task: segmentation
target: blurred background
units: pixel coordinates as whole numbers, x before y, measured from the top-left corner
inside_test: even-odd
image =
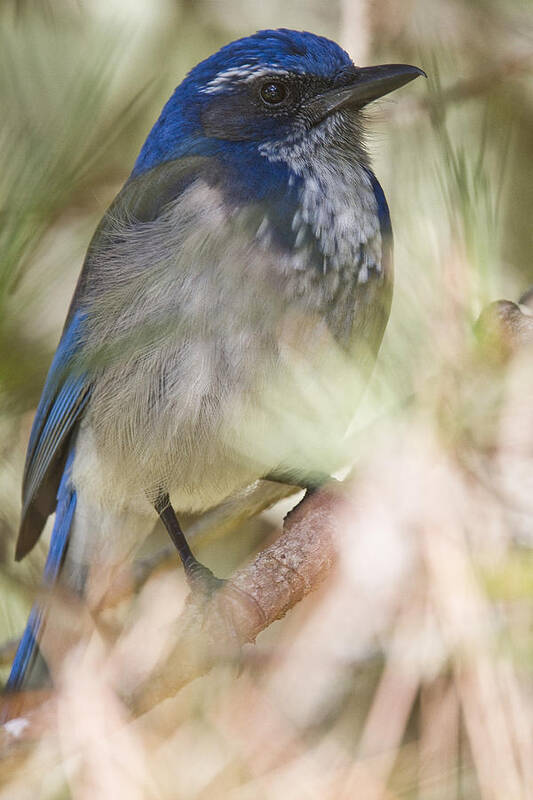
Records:
[[[0,657],[3,680],[39,584],[47,546],[46,535],[22,565],[13,562],[24,454],[32,418],[92,231],[132,168],[135,156],[168,95],[195,63],[232,39],[270,26],[306,29],[340,41],[358,65],[402,61],[423,67],[430,76],[368,109],[368,140],[375,169],[389,201],[395,234],[396,284],[392,315],[372,381],[351,431],[355,515],[341,532],[341,564],[323,587],[259,637],[256,647],[244,651],[242,671],[217,668],[135,723],[110,690],[105,667],[121,643],[122,630],[141,650],[146,613],[154,624],[184,602],[182,577],[172,564],[152,575],[108,616],[108,636],[94,635],[91,653],[62,694],[59,715],[23,757],[5,757],[0,773],[0,798],[232,798],[484,799],[533,798],[533,378],[528,348],[513,354],[478,340],[473,325],[483,307],[500,297],[515,301],[533,282],[533,16],[530,0],[269,0],[1,0],[0,15]],[[203,537],[198,555],[219,573],[227,575],[274,536],[289,505],[285,501],[262,516]],[[156,530],[140,557],[159,553],[165,538]]]

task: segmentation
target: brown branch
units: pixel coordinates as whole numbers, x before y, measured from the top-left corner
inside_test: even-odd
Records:
[[[139,714],[166,698],[174,695],[186,684],[209,671],[216,663],[234,658],[244,644],[254,642],[258,634],[284,615],[306,595],[318,587],[329,574],[336,560],[335,532],[339,527],[339,517],[346,513],[347,501],[342,496],[337,486],[328,486],[307,497],[287,516],[281,536],[257,556],[254,561],[236,573],[222,590],[207,601],[196,595],[190,595],[176,626],[177,634],[171,652],[165,656],[164,663],[126,698]]]
[[[496,360],[505,361],[524,347],[530,347],[533,343],[533,313],[531,309],[533,301],[533,289],[529,289],[520,299],[518,304],[505,300],[496,301],[487,306],[481,314],[476,324],[476,328],[481,342],[482,348],[481,354],[485,361]]]

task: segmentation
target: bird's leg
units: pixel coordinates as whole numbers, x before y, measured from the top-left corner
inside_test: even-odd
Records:
[[[200,592],[205,595],[205,599],[210,600],[216,593],[216,600],[219,605],[219,612],[230,634],[230,638],[234,638],[234,649],[240,652],[241,641],[234,620],[234,603],[238,606],[245,606],[247,614],[253,613],[264,618],[264,613],[254,597],[223,579],[218,578],[205,566],[197,560],[191,550],[179,523],[167,493],[161,493],[154,504],[155,508],[166,528],[177,550],[183,565],[188,582],[193,592]],[[226,587],[223,592],[218,593],[222,587]]]
[[[225,580],[217,578],[211,571],[197,560],[191,550],[174,511],[167,493],[161,493],[154,504],[155,508],[166,528],[177,550],[183,565],[188,583],[197,600],[201,603],[215,601],[219,619],[226,629],[228,644],[228,654],[232,660],[241,658],[241,647],[243,643],[235,622],[235,607],[244,606],[248,615],[252,613],[264,617],[264,613],[255,599],[247,593],[233,586]],[[218,591],[226,585],[226,589],[222,592]]]
[[[168,533],[181,559],[189,585],[194,590],[200,589],[206,593],[211,594],[222,587],[225,581],[216,577],[209,569],[197,560],[191,550],[174,511],[167,493],[161,493],[155,502],[154,506]]]

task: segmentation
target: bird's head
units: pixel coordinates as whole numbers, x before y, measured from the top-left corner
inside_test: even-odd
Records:
[[[281,29],[263,31],[230,43],[191,70],[169,100],[146,142],[135,167],[135,172],[140,172],[163,161],[189,154],[233,153],[237,150],[266,152],[269,148],[282,154],[284,146],[288,154],[312,132],[318,132],[316,139],[328,139],[319,133],[334,129],[327,121],[357,120],[361,109],[370,102],[402,86],[424,72],[416,67],[396,64],[362,68],[356,67],[349,56],[340,46],[324,37],[305,32]],[[350,131],[357,130],[357,123]]]

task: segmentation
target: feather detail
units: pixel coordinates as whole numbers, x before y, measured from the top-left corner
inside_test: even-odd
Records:
[[[82,314],[77,313],[73,317],[63,335],[51,365],[32,428],[26,459],[23,482],[23,512],[15,556],[18,561],[29,552],[37,541],[48,516],[54,511],[58,486],[60,482],[67,453],[67,445],[75,425],[86,405],[90,392],[90,387],[86,377],[75,364],[81,341]]]
[[[19,691],[22,687],[29,688],[33,682],[41,686],[48,677],[48,670],[39,650],[38,643],[45,619],[45,609],[41,603],[35,603],[32,609],[25,629],[18,647],[12,668],[5,689],[7,691]],[[73,519],[76,506],[76,493],[71,482],[71,472],[74,455],[74,447],[69,452],[57,494],[57,503],[56,516],[52,533],[50,547],[44,571],[44,581],[46,586],[52,587],[57,580],[66,554]]]

